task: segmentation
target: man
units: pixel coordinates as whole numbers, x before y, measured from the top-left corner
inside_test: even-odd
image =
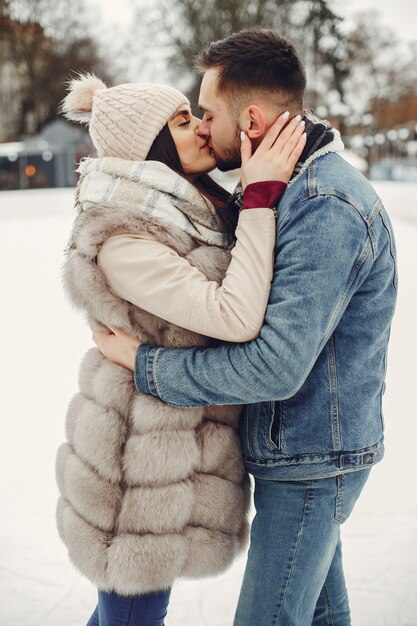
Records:
[[[248,343],[208,349],[162,349],[139,344],[115,329],[115,336],[94,335],[105,356],[134,370],[137,389],[176,406],[187,407],[211,404],[248,404],[241,421],[241,440],[246,469],[255,476],[255,516],[252,527],[250,549],[234,626],[348,626],[351,622],[342,565],[340,527],[350,514],[373,465],[383,457],[383,421],[381,408],[389,333],[396,300],[397,281],[394,240],[388,216],[370,184],[335,152],[341,148],[336,131],[306,114],[307,143],[290,185],[277,207],[277,239],[274,277],[264,325],[258,338]],[[292,116],[303,112],[304,69],[293,46],[269,30],[244,31],[210,45],[198,61],[203,74],[199,103],[205,114],[199,131],[208,138],[221,170],[236,168],[240,163],[241,130],[256,148],[277,116],[288,110]],[[267,194],[267,181],[259,193]]]

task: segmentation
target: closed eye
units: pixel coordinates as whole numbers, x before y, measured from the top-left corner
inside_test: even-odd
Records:
[[[185,126],[190,124],[190,120],[185,122],[184,122],[179,125],[181,126]]]

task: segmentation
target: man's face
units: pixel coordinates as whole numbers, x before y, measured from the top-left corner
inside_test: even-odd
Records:
[[[198,131],[199,135],[207,137],[212,153],[216,160],[218,168],[222,171],[226,171],[238,168],[241,164],[241,159],[240,148],[241,144],[240,137],[240,129],[235,118],[232,115],[229,104],[217,92],[217,80],[218,70],[213,68],[207,70],[203,78],[200,90],[199,105],[204,113],[202,121]]]

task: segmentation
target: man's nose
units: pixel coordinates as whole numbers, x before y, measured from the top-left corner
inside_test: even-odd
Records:
[[[205,121],[204,116],[203,119],[198,121],[200,122],[199,123],[196,128],[196,134],[202,137],[209,137],[210,133],[208,125]]]

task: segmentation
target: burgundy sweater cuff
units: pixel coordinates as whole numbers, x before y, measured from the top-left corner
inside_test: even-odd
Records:
[[[250,184],[245,188],[241,210],[264,207],[269,208],[274,208],[285,191],[287,187],[287,184],[281,181],[263,181]]]

